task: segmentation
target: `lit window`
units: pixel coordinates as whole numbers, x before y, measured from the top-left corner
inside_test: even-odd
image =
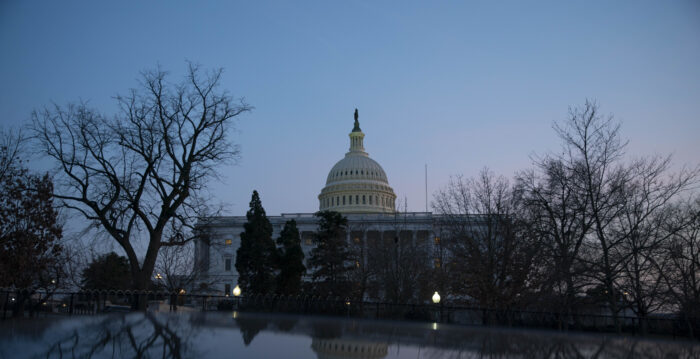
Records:
[[[439,237],[435,237],[434,240],[435,244],[438,245],[440,244],[440,239]]]
[[[226,239],[225,241],[225,245],[231,245],[232,243],[232,239]]]
[[[357,244],[358,243],[360,242],[360,238],[359,237],[355,237],[354,240]]]
[[[305,240],[305,245],[312,245],[312,239],[308,238],[306,239]]]
[[[434,267],[436,268],[440,268],[441,266],[441,259],[439,258],[434,258]]]
[[[355,262],[356,268],[360,268],[360,262],[358,261]]]

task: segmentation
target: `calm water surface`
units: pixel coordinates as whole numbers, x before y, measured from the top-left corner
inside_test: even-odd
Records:
[[[380,321],[319,317],[214,312],[198,313],[139,313],[7,320],[0,322],[0,358],[314,358],[606,358],[700,358],[700,344],[691,341],[650,339],[610,335],[568,334],[556,332],[467,327],[428,323]]]

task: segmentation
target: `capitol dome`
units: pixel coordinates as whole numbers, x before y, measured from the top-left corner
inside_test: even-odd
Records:
[[[389,213],[394,212],[394,205],[396,196],[389,184],[386,174],[380,165],[365,152],[363,145],[364,134],[360,129],[357,110],[355,110],[355,121],[353,131],[349,134],[350,140],[350,149],[341,160],[334,165],[328,175],[326,184],[318,197],[320,202],[320,210],[330,210],[345,213]]]

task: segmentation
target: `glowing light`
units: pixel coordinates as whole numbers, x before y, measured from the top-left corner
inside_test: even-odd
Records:
[[[438,304],[440,302],[441,298],[437,291],[436,290],[432,297],[432,299],[433,303]]]
[[[236,285],[236,286],[233,290],[232,292],[234,296],[239,297],[241,293],[241,289],[240,289],[239,285]]]
[[[436,322],[433,322],[432,324],[432,328],[433,330],[437,330],[438,328],[438,326]]]

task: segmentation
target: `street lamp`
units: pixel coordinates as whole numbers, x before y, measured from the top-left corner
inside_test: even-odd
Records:
[[[432,297],[432,302],[437,305],[438,304],[440,303],[441,298],[437,291],[435,291]],[[440,304],[439,313],[439,317],[438,315],[437,321],[442,321],[442,304]],[[437,327],[437,325],[434,326]],[[437,312],[436,315],[438,314]]]
[[[160,280],[161,279],[163,278],[161,274],[159,273],[158,272],[155,276],[155,278]]]
[[[434,304],[439,304],[441,299],[441,298],[437,291],[436,290],[432,297],[432,300]]]
[[[240,296],[241,292],[241,290],[238,284],[237,284],[235,288],[234,288],[232,292],[235,297],[236,297]]]

